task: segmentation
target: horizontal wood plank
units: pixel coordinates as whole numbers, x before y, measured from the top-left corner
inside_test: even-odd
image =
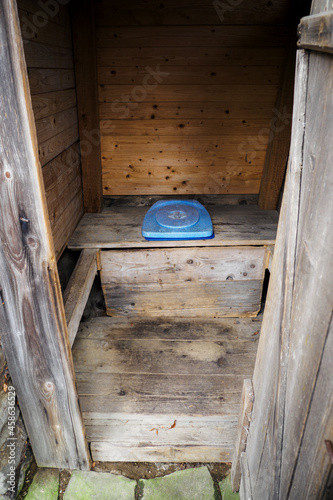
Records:
[[[41,143],[45,142],[55,136],[59,134],[68,128],[77,126],[77,111],[76,106],[56,113],[47,117],[36,120],[36,127],[38,142]]]
[[[260,161],[254,152],[255,159],[250,162],[216,158],[209,161],[199,161],[191,156],[183,162],[170,160],[167,165],[161,167],[157,159],[145,165],[140,162],[128,165],[119,163],[115,159],[114,166],[102,160],[103,170],[103,190],[105,195],[125,195],[129,192],[144,194],[162,194],[169,195],[173,193],[185,194],[218,193],[222,194],[233,193],[254,193],[258,192],[263,165],[263,160]]]
[[[169,73],[168,82],[174,85],[191,85],[194,81],[198,84],[217,84],[221,85],[226,84],[239,84],[240,81],[246,81],[247,84],[252,85],[260,84],[277,85],[280,74],[280,68],[277,66],[235,66],[222,65],[218,60],[215,65],[207,66],[173,66],[162,61],[163,69]],[[100,67],[98,73],[98,80],[99,84],[116,84],[120,85],[133,84],[142,84],[147,73],[147,64],[142,65],[142,62],[138,68],[137,65],[122,66],[115,69],[112,67]]]
[[[70,89],[75,89],[75,82],[74,71],[71,69],[49,69],[28,69],[29,82],[31,95],[39,94],[44,93],[48,93]]]
[[[148,242],[141,236],[141,229],[144,216],[148,208],[146,204],[137,207],[126,206],[106,208],[102,214],[85,214],[69,243],[69,247],[73,249],[90,248],[137,248],[174,247],[174,242],[170,241]],[[243,206],[213,205],[208,209],[212,219],[215,235],[214,239],[200,240],[200,246],[205,246],[270,245],[274,244],[278,217],[275,211],[260,211],[257,207]],[[198,241],[178,241],[176,246],[198,246]],[[209,200],[209,196],[202,196],[201,201],[205,206],[205,200]]]
[[[286,28],[279,26],[263,26],[259,28],[256,26],[239,26],[236,31],[233,26],[221,26],[218,21],[215,26],[189,26],[185,28],[180,26],[167,26],[113,27],[99,27],[96,29],[97,43],[97,47],[163,47],[167,38],[169,47],[193,47],[197,46],[212,47],[219,47],[223,46],[234,47],[250,46],[254,47],[269,46],[276,47],[284,45],[286,40],[287,32]]]
[[[52,137],[44,142],[39,143],[38,148],[40,161],[43,166],[61,153],[70,146],[77,141],[79,137],[78,132],[78,127],[76,122],[71,127],[66,129],[58,134]]]
[[[257,315],[260,310],[260,302],[262,290],[262,280],[242,281],[227,281],[219,283],[196,284],[186,283],[182,286],[178,283],[155,285],[157,284],[127,285],[120,284],[102,286],[107,307],[107,314],[111,316],[126,315],[133,317],[149,315],[153,317],[174,315],[176,317],[203,317],[207,318],[240,317],[252,317]]]
[[[184,102],[180,101],[172,102],[160,102],[157,104],[146,99],[144,102],[136,102],[134,106],[128,107],[113,103],[103,102],[99,104],[99,115],[101,120],[110,119],[121,119],[128,118],[136,120],[149,119],[147,120],[162,119],[173,119],[177,120],[184,119],[219,119],[232,120],[239,119],[240,125],[243,120],[265,120],[266,124],[272,119],[272,108],[271,103],[267,102],[256,103],[255,106],[245,100],[237,102],[199,102]]]
[[[133,320],[125,317],[106,317],[106,316],[94,318],[87,322],[82,322],[79,328],[78,337],[99,340],[112,340],[117,341],[121,340],[148,339],[175,340],[189,340],[193,341],[202,340],[207,340],[215,342],[226,341],[231,342],[236,337],[242,340],[249,340],[256,341],[256,336],[261,325],[262,317],[260,314],[255,318],[241,318],[205,319],[205,321],[195,318],[189,320],[178,318],[137,318],[133,323]],[[93,391],[97,394],[105,395],[105,389],[101,386]]]
[[[165,4],[157,0],[146,1],[138,3],[131,1],[124,4],[120,2],[112,3],[112,7],[105,1],[96,3],[95,9],[97,25],[102,26],[147,25],[206,25],[223,23],[227,25],[233,24],[237,25],[248,24],[263,25],[272,24],[281,24],[288,22],[289,4],[287,0],[276,2],[270,4],[263,0],[247,2],[246,4],[215,2],[201,1],[203,2],[193,1],[169,2]]]
[[[226,152],[234,151],[247,153],[260,152],[265,152],[268,138],[268,130],[264,130],[260,136],[245,136],[229,137],[217,135],[217,131],[210,137],[197,136],[194,140],[190,138],[177,136],[159,137],[115,136],[110,135],[101,137],[101,148],[103,153],[109,151],[125,155],[128,150],[130,158],[136,159],[136,152],[142,153],[139,159],[144,157],[143,153],[147,150],[147,154],[158,154],[158,156],[162,154],[185,152],[192,152],[198,155],[201,153],[222,155]],[[248,155],[250,159],[254,155]]]
[[[57,223],[52,229],[53,238],[54,244],[56,251],[56,255],[57,259],[59,259],[69,240],[76,228],[82,217],[84,213],[82,195],[82,189],[75,194],[70,202],[67,206],[67,208],[59,217]]]
[[[71,48],[60,47],[47,44],[44,44],[28,40],[24,40],[24,49],[27,66],[30,68],[58,68],[60,69],[73,68],[73,57]]]
[[[171,462],[175,463],[180,462],[204,462],[208,463],[221,462],[230,462],[232,454],[232,447],[222,447],[193,446],[189,445],[182,447],[169,447],[165,446],[145,447],[137,447],[133,445],[126,447],[121,444],[117,445],[107,442],[92,442],[90,449],[92,454],[93,460],[98,461],[148,462]]]
[[[189,119],[181,121],[179,120],[132,120],[120,119],[116,120],[101,120],[100,125],[101,135],[126,136],[160,136],[210,136],[217,132],[221,136],[234,136],[258,135],[268,124],[266,120],[252,120],[214,119]]]
[[[165,102],[219,102],[232,103],[240,101],[238,100],[254,103],[274,103],[277,88],[273,85],[244,85],[240,84],[236,85],[199,85],[195,83],[184,88],[181,86],[168,85],[168,75],[161,85],[155,86],[153,90],[147,90],[143,87],[140,87],[137,94],[134,85],[107,85],[99,86],[99,102],[115,102],[118,106],[123,108],[125,103],[133,103],[131,107],[135,107],[136,102],[145,99],[149,94],[149,100],[154,103]]]
[[[263,278],[263,268],[265,251],[265,247],[243,247],[227,248],[214,247],[207,249],[200,248],[153,250],[131,250],[119,251],[115,250],[101,252],[102,281],[104,285],[119,284],[157,284],[162,290],[165,284],[179,284],[189,282],[196,285],[203,283],[221,282],[229,279],[233,281],[244,280],[259,280]]]
[[[55,92],[49,92],[45,94],[37,94],[32,96],[32,103],[34,114],[35,120],[38,120],[71,108],[75,107],[76,103],[76,96],[75,89],[71,89],[67,90],[62,90]]]
[[[23,10],[35,15],[36,19],[35,23],[37,26],[45,23],[45,16],[49,20],[62,26],[70,27],[70,21],[69,10],[67,5],[63,5],[57,2],[56,4],[51,3],[46,0],[39,0],[37,3],[36,0],[18,0],[18,7]]]
[[[57,23],[52,22],[51,16],[50,18],[41,20],[43,19],[39,16],[35,14],[40,11],[38,6],[34,13],[29,12],[19,9],[19,14],[22,37],[25,40],[29,40],[41,43],[52,45],[56,47],[71,48],[72,46],[71,31],[69,26],[63,26]],[[41,22],[39,24],[39,17]],[[40,26],[44,24],[46,26]]]
[[[192,47],[168,47],[167,44],[163,47],[120,47],[104,48],[102,47],[97,49],[97,58],[98,68],[115,66],[118,68],[132,66],[149,66],[155,68],[158,63],[166,69],[169,65],[174,66],[198,66],[202,67],[218,64],[225,67],[240,66],[279,66],[283,63],[284,55],[284,47],[249,47],[248,45],[241,47],[230,47],[228,44],[217,47],[210,47],[208,51],[205,47],[196,46],[194,51]]]
[[[97,48],[97,60],[99,68],[106,67],[114,67],[119,68],[133,66],[148,66],[156,68],[157,63],[168,68],[168,65],[184,67],[201,66],[199,67],[220,65],[225,67],[240,66],[279,66],[283,63],[284,57],[284,47],[249,47],[247,44],[242,47],[230,47],[228,44],[217,47],[210,47],[208,51],[204,46],[196,46],[194,51],[192,47],[170,47],[166,44],[161,47],[127,47]]]

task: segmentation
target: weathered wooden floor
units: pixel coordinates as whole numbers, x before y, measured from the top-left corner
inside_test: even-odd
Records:
[[[252,377],[262,316],[255,318],[192,319],[150,318],[100,317],[81,324],[73,348],[74,362],[81,406],[93,460],[114,461],[199,461],[214,462],[231,461],[236,432],[243,380],[247,377]]]

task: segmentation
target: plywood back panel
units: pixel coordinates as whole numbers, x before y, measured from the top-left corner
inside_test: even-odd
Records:
[[[105,195],[150,194],[193,194],[258,193],[271,126],[276,120],[274,108],[288,40],[289,0],[278,2],[241,2],[236,7],[223,2],[193,1],[186,0],[164,4],[155,0],[114,2],[110,3],[102,0],[95,5],[97,46],[103,189]]]
[[[56,254],[60,256],[83,213],[82,186],[78,135],[77,112],[72,43],[69,10],[67,5],[49,6],[47,2],[39,2],[32,0],[19,0],[18,5],[25,55],[29,78],[30,90],[36,126],[40,160],[42,167],[48,208]]]

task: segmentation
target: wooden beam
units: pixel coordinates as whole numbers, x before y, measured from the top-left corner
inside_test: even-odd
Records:
[[[71,347],[73,345],[83,312],[89,296],[97,271],[97,250],[91,249],[86,249],[82,251],[78,261],[74,270],[64,293],[65,313],[70,343]]]
[[[239,491],[241,476],[241,465],[240,460],[241,454],[245,451],[248,432],[251,419],[252,409],[253,409],[254,395],[253,387],[251,379],[245,379],[243,385],[241,400],[241,407],[238,420],[237,434],[232,463],[231,480],[232,488],[234,492]]]
[[[299,27],[299,34],[298,47],[301,48],[319,51],[329,53],[333,53],[333,11],[327,13],[304,17],[301,21]]]
[[[98,105],[98,92],[96,60],[93,0],[72,0],[71,5],[71,10],[73,37],[74,60],[78,106],[79,128],[81,152],[84,205],[85,212],[100,212],[103,206],[102,189],[102,175],[100,151],[100,139]]]
[[[0,328],[1,340],[26,427],[38,466],[89,469],[90,461],[77,395],[72,357],[68,337],[50,226],[47,212],[41,168],[38,159],[37,140],[16,5],[15,0],[3,0],[0,4],[0,64],[2,76],[0,80],[0,179]]]
[[[295,70],[296,44],[296,39],[293,35],[287,50],[285,62],[283,69],[277,98],[271,122],[271,130],[260,187],[259,196],[259,207],[263,210],[276,210],[278,207],[280,195],[283,185],[288,158],[290,145],[291,129],[291,117],[293,105],[294,76]]]

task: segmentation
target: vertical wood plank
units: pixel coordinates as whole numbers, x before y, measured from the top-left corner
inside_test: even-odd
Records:
[[[274,111],[274,117],[271,122],[271,132],[266,154],[264,167],[262,175],[259,196],[259,207],[264,210],[276,210],[278,206],[280,195],[282,188],[289,154],[291,130],[291,117],[293,105],[293,96],[295,65],[296,49],[296,37],[291,33],[291,40],[286,52],[285,64],[283,69],[277,98]]]
[[[81,153],[84,206],[85,212],[100,212],[103,206],[102,181],[98,104],[98,92],[96,58],[93,0],[72,0],[71,7],[75,74],[78,105],[79,129]]]
[[[37,142],[16,4],[15,0],[3,0],[0,4],[0,117],[0,242],[0,333],[11,376],[16,389],[21,410],[37,463],[41,466],[89,469],[90,461],[77,395],[71,351],[69,344],[53,245],[47,211],[41,169],[38,160]]]
[[[232,462],[231,479],[232,488],[234,492],[239,491],[241,475],[241,465],[240,460],[241,454],[245,451],[248,431],[253,407],[254,395],[252,381],[251,379],[245,379],[243,385],[241,400],[241,408],[238,421],[237,436],[235,444],[234,453]]]
[[[256,397],[246,451],[251,476],[252,492],[254,498],[279,498],[280,475],[286,382],[286,366],[289,344],[288,334],[290,325],[292,296],[294,280],[295,254],[296,253],[301,171],[303,162],[303,151],[308,65],[308,57],[305,51],[299,51],[297,59],[297,78],[295,88],[295,100],[293,118],[293,129],[286,187],[284,194],[276,242],[271,276],[253,379],[254,390]]]

